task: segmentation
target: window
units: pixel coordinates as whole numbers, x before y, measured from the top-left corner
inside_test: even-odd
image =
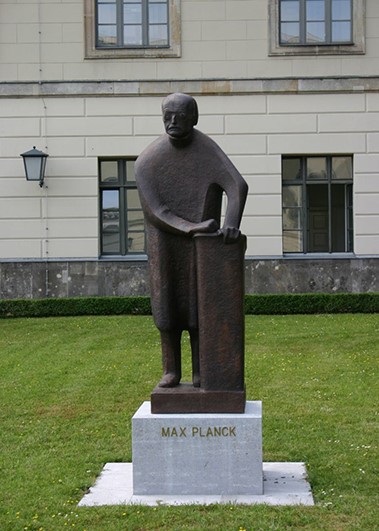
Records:
[[[283,253],[341,253],[353,251],[353,215],[352,206],[353,160],[351,156],[341,155],[332,156],[282,157]]]
[[[86,58],[92,59],[101,58],[147,57],[180,57],[180,0],[85,0],[85,6]]]
[[[365,0],[270,0],[270,54],[294,55],[309,54],[344,54],[364,53],[364,6]]]
[[[100,225],[101,255],[112,255],[145,254],[145,239],[144,220],[135,180],[134,171],[135,159],[105,159],[99,161],[100,205]]]
[[[331,44],[352,43],[352,0],[280,0],[280,45],[307,44]]]
[[[168,37],[168,0],[96,0],[96,8],[97,32],[96,45],[98,48],[109,47],[167,47],[169,42]]]

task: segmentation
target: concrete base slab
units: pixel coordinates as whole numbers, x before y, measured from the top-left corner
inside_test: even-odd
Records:
[[[307,479],[305,463],[298,463],[272,462],[274,463],[263,463],[264,491],[263,495],[133,495],[133,463],[107,463],[104,467],[95,484],[81,500],[78,506],[132,505],[145,505],[149,506],[170,505],[244,504],[249,505],[259,504],[276,505],[314,505],[311,489]]]

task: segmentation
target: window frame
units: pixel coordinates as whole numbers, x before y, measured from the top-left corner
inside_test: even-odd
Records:
[[[96,4],[95,0],[84,0],[84,19],[85,41],[85,59],[108,59],[131,58],[156,58],[177,57],[181,57],[181,23],[180,0],[168,0],[168,45],[156,46],[145,45],[139,46],[130,45],[111,47],[97,47],[97,35]]]
[[[132,257],[139,258],[146,256],[146,231],[144,226],[143,232],[144,236],[144,251],[128,251],[128,246],[127,242],[130,234],[142,232],[139,230],[137,231],[129,230],[128,224],[127,191],[132,190],[138,191],[135,181],[128,181],[127,176],[127,163],[131,161],[135,162],[138,157],[99,157],[98,162],[99,201],[99,254],[101,258],[117,257],[120,258],[128,258]],[[105,252],[103,246],[103,209],[102,200],[104,191],[118,191],[119,203],[119,240],[120,252]],[[103,162],[115,162],[117,165],[117,170],[118,182],[103,182],[101,179],[101,166]],[[131,208],[130,211],[140,211],[143,218],[142,206],[138,209]]]
[[[282,222],[283,256],[291,256],[328,255],[328,256],[354,254],[353,205],[354,160],[352,154],[335,154],[282,155],[281,159],[282,170],[281,174],[282,198]],[[321,185],[327,186],[328,227],[328,250],[317,251],[309,250],[310,246],[309,241],[310,237],[309,216],[310,213],[308,201],[309,195],[308,186]],[[345,249],[337,251],[332,250],[333,240],[333,227],[332,221],[333,217],[332,200],[333,191],[332,186],[336,184],[344,187],[344,216],[345,220],[344,229],[344,245]],[[348,157],[351,159],[351,179],[333,179],[332,163],[333,158]],[[326,159],[326,176],[322,178],[316,178],[307,176],[308,159]],[[302,250],[298,251],[289,251],[284,249],[284,237],[286,232],[297,232],[301,236]],[[300,159],[300,177],[292,179],[284,179],[283,165],[284,160],[293,160]],[[292,205],[284,205],[284,188],[292,186],[298,187],[301,192],[301,200],[298,206]],[[284,210],[297,209],[299,214],[300,224],[300,228],[296,229],[291,229],[285,228]]]
[[[303,44],[286,44],[280,42],[280,0],[269,0],[269,56],[274,56],[278,55],[282,56],[323,55],[346,55],[365,54],[365,12],[366,0],[352,0],[352,43],[337,43]]]

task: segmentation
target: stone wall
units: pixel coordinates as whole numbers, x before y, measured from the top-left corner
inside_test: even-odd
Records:
[[[0,298],[6,299],[27,298],[98,296],[128,296],[149,295],[148,265],[146,261],[134,262],[126,261],[72,260],[74,261],[38,261],[0,262]],[[323,292],[327,293],[348,292],[354,293],[367,292],[379,292],[379,258],[335,258],[333,259],[247,259],[245,269],[246,293],[290,293]]]
[[[306,259],[249,260],[246,262],[245,289],[246,293],[336,293],[340,292],[349,293],[379,292],[379,258],[371,258],[311,259]]]

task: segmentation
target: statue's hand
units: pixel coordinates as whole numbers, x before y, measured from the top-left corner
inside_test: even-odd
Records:
[[[237,241],[241,233],[239,229],[238,228],[230,227],[223,227],[220,231],[223,235],[224,241],[226,244],[231,243],[233,243]]]
[[[218,228],[218,223],[213,219],[209,219],[207,220],[199,223],[194,227],[190,230],[190,234],[203,233],[212,233],[217,232]]]

